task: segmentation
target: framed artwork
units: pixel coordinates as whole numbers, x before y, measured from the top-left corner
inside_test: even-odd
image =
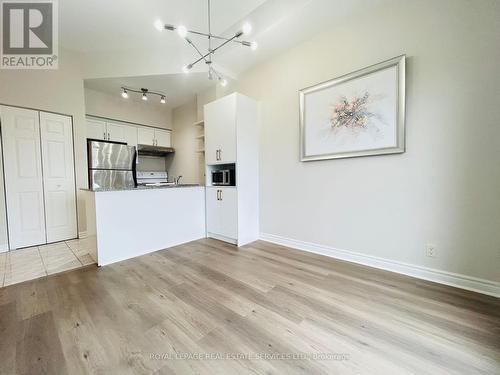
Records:
[[[301,143],[301,161],[308,161],[399,153],[405,152],[405,56],[403,55],[319,84],[300,90],[300,121]]]

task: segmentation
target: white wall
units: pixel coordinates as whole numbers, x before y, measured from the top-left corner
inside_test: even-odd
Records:
[[[0,70],[0,104],[24,107],[60,113],[72,116],[74,133],[75,149],[76,180],[77,188],[87,187],[87,168],[85,142],[86,134],[84,118],[85,114],[83,81],[79,62],[81,57],[73,53],[65,50],[60,50],[59,70]],[[85,208],[79,191],[78,194],[78,211],[80,230],[84,230],[85,222]],[[4,221],[5,213],[5,208],[2,201],[0,205],[0,233],[4,233],[5,225]],[[2,190],[2,194],[0,200],[4,199]]]
[[[490,280],[500,280],[500,79],[498,67],[500,59],[500,3],[493,1],[424,0],[397,2],[351,19],[243,74],[236,90],[262,101],[261,142],[261,232],[384,258]],[[305,163],[299,162],[298,90],[401,54],[407,54],[407,152],[399,155],[368,157]],[[425,243],[437,244],[438,257],[430,258],[424,256]]]
[[[197,102],[194,97],[193,100],[173,110],[174,137],[173,142],[173,146],[175,149],[175,154],[167,160],[167,168],[171,177],[182,175],[181,183],[190,183],[203,184],[203,170],[204,158],[202,153],[197,152],[202,146],[202,142],[195,138],[203,133],[203,129],[193,124],[197,121]]]
[[[150,102],[139,102],[128,99],[123,99],[118,91],[116,96],[85,88],[85,102],[86,114],[96,116],[131,122],[139,124],[160,127],[170,129],[172,128],[172,110],[167,107],[159,107],[161,106]]]

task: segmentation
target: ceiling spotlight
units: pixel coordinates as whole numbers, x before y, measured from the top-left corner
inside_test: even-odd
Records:
[[[124,87],[121,95],[124,99],[127,99],[129,96],[127,91]]]
[[[143,101],[147,101],[148,99],[147,94],[145,93],[143,93],[142,98]]]
[[[164,104],[166,103],[166,99],[165,96],[162,96],[160,101],[163,105]]]
[[[224,79],[220,79],[220,83],[222,87],[223,87],[227,86],[227,82],[228,84],[227,80],[223,78]]]
[[[250,43],[250,46],[251,50],[255,51],[258,47],[258,43],[254,41]]]
[[[180,37],[185,38],[187,36],[187,32],[188,32],[186,27],[182,25],[181,25],[177,27],[177,32]]]
[[[163,31],[165,27],[164,23],[160,20],[159,19],[154,22],[154,27],[159,31]]]
[[[189,65],[183,66],[182,71],[187,74],[188,72],[189,74],[189,72],[192,67],[192,66],[190,63]]]
[[[249,35],[251,33],[252,29],[252,25],[250,23],[246,22],[247,23],[244,23],[242,27],[242,31],[244,35]]]

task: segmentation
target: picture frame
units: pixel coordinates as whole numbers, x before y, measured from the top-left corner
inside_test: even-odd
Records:
[[[300,126],[300,158],[302,162],[342,158],[405,153],[405,78],[406,56],[402,55],[327,81],[299,90]]]

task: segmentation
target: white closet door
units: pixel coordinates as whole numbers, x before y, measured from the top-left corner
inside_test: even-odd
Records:
[[[73,138],[71,117],[40,112],[40,120],[42,155],[43,174],[45,205],[45,214],[47,238],[47,243],[77,238],[77,231],[75,185],[73,150]]]
[[[9,239],[11,249],[31,246],[46,243],[43,190],[41,151],[40,146],[40,138],[39,115],[37,111],[0,106],[0,115],[2,131],[6,196]]]

